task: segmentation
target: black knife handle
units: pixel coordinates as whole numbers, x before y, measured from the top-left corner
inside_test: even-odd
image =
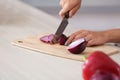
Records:
[[[68,10],[65,14],[65,17],[63,17],[68,19],[69,17],[69,12]]]

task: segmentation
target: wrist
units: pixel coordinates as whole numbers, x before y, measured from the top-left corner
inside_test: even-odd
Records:
[[[111,40],[112,38],[110,33],[108,32],[110,31],[103,31],[105,42],[106,43],[111,42]]]
[[[114,29],[110,30],[105,31],[106,39],[107,37],[107,42],[118,42],[118,37],[120,37],[116,35],[119,34],[115,32],[118,32]]]

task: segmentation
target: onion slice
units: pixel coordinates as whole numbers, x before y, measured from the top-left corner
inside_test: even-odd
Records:
[[[53,34],[49,34],[51,35],[46,35],[40,38],[41,41],[45,43],[49,43],[52,44],[52,41],[55,35]],[[57,43],[61,44],[59,45],[64,45],[68,38],[69,37],[66,37],[63,33],[58,40]]]
[[[69,37],[66,37],[63,33],[58,40],[58,41],[60,45],[64,45],[68,38]]]
[[[52,40],[54,36],[54,34],[49,34],[51,35],[46,35],[40,38],[41,41],[46,43],[50,43]]]

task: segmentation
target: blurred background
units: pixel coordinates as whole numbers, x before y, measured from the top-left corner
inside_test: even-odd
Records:
[[[100,8],[102,9],[99,9],[100,13],[102,11],[100,10],[105,11],[113,11],[111,12],[116,11],[116,12],[119,11],[120,13],[120,8],[119,10],[120,6],[120,0],[82,0],[82,6],[81,10],[88,10],[86,11],[89,12],[90,10],[90,8],[97,9],[97,12],[99,7]],[[61,0],[21,0],[31,5],[41,9],[49,13],[55,13],[56,15],[55,11],[56,12],[58,13],[60,9],[59,2]],[[107,8],[109,10],[104,10]],[[84,11],[80,11],[82,12]]]
[[[75,16],[72,16],[74,17],[70,19],[70,24],[74,25],[72,26],[80,27],[80,29],[84,29],[97,30],[104,30],[114,28],[120,28],[120,0],[82,0],[82,4],[81,9],[77,12]],[[59,19],[60,19],[59,15],[58,14],[61,8],[59,5],[59,1],[61,0],[20,0],[39,9],[44,11],[53,16]]]

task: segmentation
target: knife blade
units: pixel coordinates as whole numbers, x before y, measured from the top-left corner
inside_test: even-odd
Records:
[[[69,10],[65,15],[58,28],[54,35],[54,36],[51,43],[53,43],[51,44],[57,43],[57,42],[59,38],[63,33],[68,24],[69,12]]]

